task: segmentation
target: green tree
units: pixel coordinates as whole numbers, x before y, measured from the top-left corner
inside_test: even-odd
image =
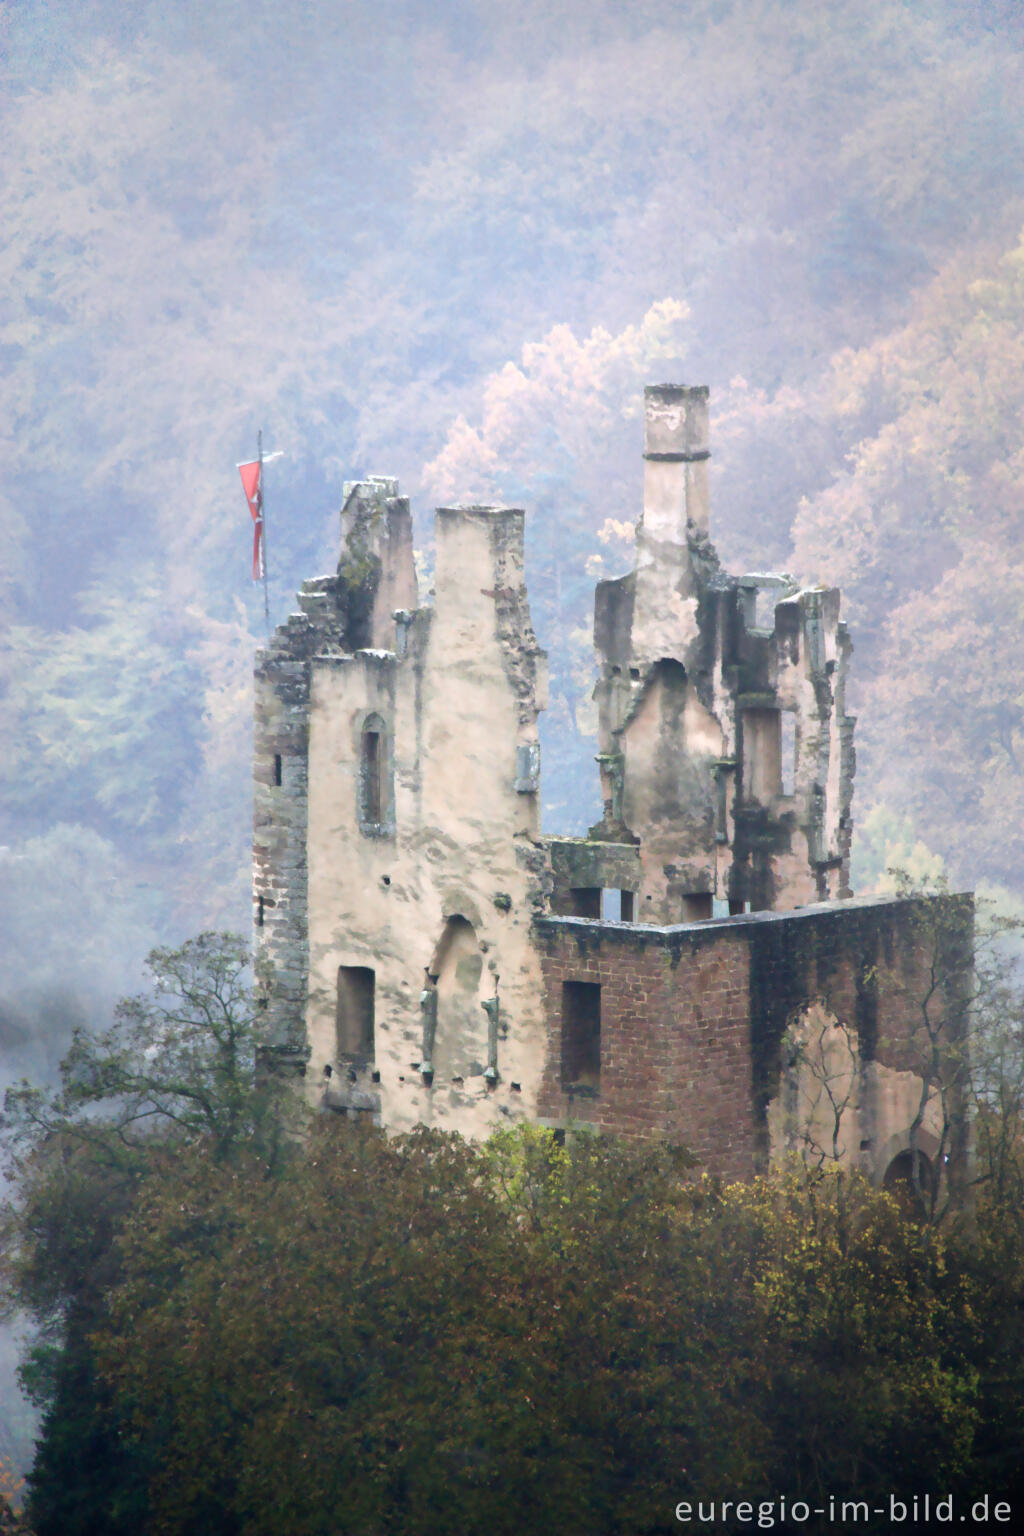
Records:
[[[216,1158],[231,1156],[243,1143],[254,1141],[265,1147],[265,1137],[278,1134],[283,1097],[273,1081],[262,1081],[256,1071],[256,1040],[248,947],[238,935],[205,932],[176,949],[152,949],[145,964],[153,985],[148,993],[125,998],[116,1006],[113,1026],[99,1033],[78,1026],[60,1068],[60,1086],[52,1091],[23,1082],[7,1092],[1,1129],[12,1151],[27,1146],[33,1156],[52,1139],[116,1148],[128,1156],[147,1153],[159,1138],[182,1142],[208,1141]]]
[[[39,1533],[141,1530],[147,1491],[140,1456],[124,1438],[124,1415],[97,1379],[92,1339],[122,1269],[117,1238],[149,1181],[165,1178],[168,1164],[190,1147],[204,1146],[217,1166],[256,1154],[271,1173],[283,1161],[292,1105],[274,1085],[257,1081],[253,1008],[247,948],[235,935],[205,933],[176,949],[154,949],[147,962],[153,988],[119,1003],[112,1026],[102,1033],[76,1028],[55,1090],[20,1083],[6,1093],[2,1126],[15,1193],[4,1208],[3,1275],[7,1304],[31,1316],[38,1332],[21,1374],[32,1399],[45,1411],[30,1487],[30,1504]]]
[[[208,936],[153,958],[154,992],[126,1002],[102,1039],[75,1040],[59,1095],[13,1094],[9,1126],[21,1183],[6,1225],[6,1289],[43,1324],[26,1376],[47,1411],[30,1487],[31,1512],[40,1536],[144,1532],[202,1536],[327,1536],[341,1526],[353,1535],[462,1536],[582,1528],[607,1536],[651,1536],[671,1528],[675,1502],[737,1495],[884,1499],[893,1486],[962,1491],[1010,1486],[1024,1380],[1006,1360],[1024,1314],[1024,1228],[994,1179],[973,1224],[911,1220],[894,1197],[825,1165],[726,1190],[698,1176],[684,1150],[576,1134],[563,1146],[547,1131],[520,1127],[479,1146],[432,1130],[394,1137],[329,1117],[311,1126],[286,1156],[251,1077],[251,1021],[239,941]],[[212,1030],[208,1013],[240,1014],[239,1028]]]
[[[198,1146],[149,1186],[121,1240],[122,1271],[96,1339],[103,1381],[124,1410],[149,1474],[150,1528],[156,1532],[365,1533],[400,1530],[426,1536],[582,1528],[609,1536],[649,1536],[670,1529],[676,1501],[778,1493],[821,1501],[822,1491],[871,1499],[908,1480],[922,1488],[967,1486],[977,1414],[971,1295],[943,1233],[907,1220],[892,1197],[854,1180],[840,1217],[835,1177],[817,1175],[718,1191],[666,1147],[632,1148],[589,1137],[559,1149],[547,1133],[519,1132],[483,1149],[432,1131],[393,1139],[321,1124],[303,1156],[270,1185],[258,1163],[219,1166]]]

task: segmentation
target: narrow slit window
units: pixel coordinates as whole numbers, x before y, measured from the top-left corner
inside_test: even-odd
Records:
[[[359,752],[359,817],[364,834],[379,835],[390,829],[393,823],[389,737],[383,720],[376,714],[366,721],[361,734]]]
[[[365,777],[365,790],[366,820],[379,824],[382,818],[381,767],[381,734],[374,730],[367,730],[363,737],[363,769]]]
[[[264,898],[261,894],[257,899],[256,926],[261,928],[264,926],[265,912],[265,907]]]
[[[715,807],[715,842],[720,843],[728,843],[728,814],[727,781],[724,769],[720,768],[715,771],[714,803]]]
[[[601,1053],[601,988],[599,984],[583,982],[564,982],[562,997],[562,1085],[564,1089],[588,1089],[596,1091],[600,1085]]]
[[[796,791],[796,714],[792,711],[783,711],[781,719],[781,792],[783,796],[792,797]]]
[[[283,762],[281,754],[275,754],[273,766],[273,780],[275,787],[281,787],[283,782]]]
[[[374,1061],[375,1001],[375,973],[372,968],[364,967],[341,966],[338,970],[337,987],[337,1060],[359,1064],[370,1064]]]

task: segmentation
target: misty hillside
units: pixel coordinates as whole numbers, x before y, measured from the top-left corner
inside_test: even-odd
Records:
[[[1015,6],[878,0],[496,3],[298,5],[289,0],[174,6],[26,0],[0,6],[4,58],[0,335],[2,604],[4,1045],[7,1070],[46,1071],[74,1019],[102,1017],[111,997],[132,986],[148,945],[214,924],[248,930],[250,661],[263,632],[262,593],[249,579],[250,526],[234,463],[254,454],[257,432],[286,455],[266,472],[272,621],[284,618],[301,578],[333,567],[342,481],[368,472],[400,475],[426,546],[435,502],[487,495],[526,506],[534,620],[554,666],[545,742],[545,825],[570,831],[588,819],[569,787],[589,767],[590,605],[595,577],[625,568],[640,492],[640,389],[650,379],[712,386],[713,536],[734,570],[780,565],[809,580],[840,581],[854,632],[862,879],[875,879],[891,852],[1019,892],[1024,773],[1021,513],[1024,268],[1024,25]]]

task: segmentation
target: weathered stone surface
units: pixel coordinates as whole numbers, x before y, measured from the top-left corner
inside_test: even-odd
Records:
[[[785,572],[724,573],[709,537],[707,389],[661,384],[645,391],[644,500],[632,573],[598,585],[594,611],[603,817],[584,839],[541,836],[538,717],[546,702],[546,658],[533,632],[523,570],[524,512],[512,508],[454,505],[437,511],[434,604],[419,604],[408,503],[387,476],[346,484],[337,572],[304,582],[298,608],[257,656],[254,853],[263,1069],[304,1075],[311,1103],[401,1129],[422,1121],[478,1136],[506,1118],[540,1117],[563,1128],[581,1119],[620,1134],[676,1136],[691,1143],[714,1171],[744,1176],[808,1136],[824,1137],[821,1081],[843,1084],[842,1155],[881,1178],[888,1149],[937,1134],[910,1043],[911,1012],[891,977],[918,964],[904,904],[849,902],[854,720],[844,712],[850,642],[834,589],[803,588]]]
[[[705,892],[734,909],[777,910],[848,894],[853,768],[852,720],[845,713],[845,668],[851,650],[835,590],[803,589],[786,573],[752,573],[737,579],[723,575],[709,538],[705,499],[686,476],[708,457],[706,393],[659,385],[646,390],[646,504],[637,531],[636,569],[631,576],[599,585],[595,603],[595,643],[601,663],[597,700],[606,825],[640,840],[644,868],[643,917],[663,924],[686,916],[695,896]]]
[[[421,609],[416,594],[408,506],[391,480],[347,485],[338,576],[306,583],[300,598],[311,626],[284,625],[258,673],[256,895],[264,897],[261,952],[268,967],[265,1010],[268,1040],[302,1045],[309,1056],[308,1092],[324,1106],[343,1113],[372,1112],[394,1127],[425,1121],[482,1133],[502,1115],[530,1113],[538,1079],[543,1028],[539,965],[530,934],[531,916],[545,905],[548,863],[539,835],[539,748],[536,723],[546,684],[546,662],[532,630],[523,576],[523,513],[514,509],[454,506],[438,512],[434,606]],[[372,976],[375,1085],[349,1085],[338,1061],[339,974]],[[437,993],[436,1045],[429,1084],[421,1070],[420,996],[425,980]],[[275,785],[272,749],[290,728],[292,744],[283,785]],[[489,1025],[500,996],[501,1030]],[[297,644],[306,660],[300,674],[294,669]],[[513,1100],[505,1083],[521,1084]]]
[[[687,1143],[713,1172],[741,1179],[767,1168],[770,1156],[813,1147],[830,1159],[835,1116],[826,1089],[843,1101],[838,1154],[879,1182],[908,1139],[922,1097],[929,1101],[917,1135],[918,1147],[930,1158],[940,1143],[939,1087],[956,1096],[956,1068],[962,1061],[966,1015],[956,994],[961,974],[952,968],[941,987],[950,1070],[932,1086],[921,1073],[930,1049],[920,1035],[921,1001],[932,981],[931,910],[940,912],[943,929],[970,937],[973,909],[968,897],[921,900],[866,899],[819,904],[794,913],[758,913],[687,925],[620,925],[553,916],[538,921],[548,1012],[547,1053],[538,1114],[555,1127],[577,1124],[638,1137],[669,1136]],[[566,1085],[563,1068],[565,987],[582,984],[601,988],[600,1084],[581,1099]],[[816,1025],[828,1035],[820,1062],[804,1051],[794,1071],[786,1051]],[[947,1126],[946,1150],[961,1169],[968,1153],[959,1122]]]

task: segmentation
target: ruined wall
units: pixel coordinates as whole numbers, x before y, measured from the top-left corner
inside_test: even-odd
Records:
[[[621,579],[599,583],[595,599],[595,643],[602,669],[596,689],[604,814],[591,837],[639,841],[644,874],[639,914],[656,924],[711,916],[716,901],[732,910],[790,909],[823,899],[848,896],[854,723],[845,713],[845,672],[850,646],[834,589],[801,590],[788,575],[767,573],[735,578],[724,574],[708,538],[708,389],[663,385],[645,390],[645,495],[636,533],[636,569]]]
[[[677,943],[668,942],[666,930],[551,917],[537,924],[547,998],[548,1038],[539,1113],[544,1123],[558,1127],[588,1126],[609,1133],[638,1137],[664,1136],[688,1145],[709,1169],[730,1178],[747,1179],[755,1173],[758,1144],[752,1108],[746,952],[742,939],[711,928],[680,929]],[[570,1088],[563,1074],[563,1000],[565,984],[580,982],[601,987],[599,1083]]]
[[[308,1042],[304,1025],[308,996],[309,955],[308,860],[309,737],[314,662],[325,655],[342,655],[367,646],[388,647],[396,630],[391,609],[416,605],[410,508],[393,479],[376,477],[347,487],[341,514],[341,552],[337,574],[305,581],[298,595],[299,612],[290,616],[256,657],[254,686],[254,915],[259,963],[257,995],[263,1055],[279,1070],[301,1075],[308,1057]]]
[[[545,843],[551,866],[551,891],[549,905],[552,913],[564,915],[601,917],[602,895],[618,893],[620,901],[615,917],[630,920],[636,915],[636,897],[643,879],[639,847],[634,843],[619,843],[571,837],[549,837]],[[622,899],[629,897],[628,911],[622,912]]]
[[[848,1159],[879,1181],[908,1140],[931,1071],[932,1045],[922,1027],[922,1004],[932,989],[937,957],[941,984],[932,997],[932,1020],[941,1023],[939,1054],[949,1122],[945,1152],[962,1168],[967,1154],[956,1077],[965,1060],[972,918],[970,897],[917,900],[867,899],[810,907],[793,914],[762,913],[685,926],[649,927],[549,916],[536,924],[545,980],[549,1026],[540,1113],[552,1126],[588,1125],[614,1134],[670,1137],[688,1145],[712,1173],[743,1179],[789,1150],[807,1150],[807,1120],[789,1119],[801,1091],[805,1108],[814,1058],[793,1059],[793,1041],[811,1016],[843,1030],[853,1055],[833,1062],[832,1087],[847,1095],[840,1143]],[[600,1071],[581,1084],[570,1081],[572,1013],[579,985],[600,988]],[[934,1103],[920,1121],[919,1146],[931,1156],[939,1143]],[[821,1117],[811,1131],[819,1140],[830,1127]]]
[[[393,1128],[433,1122],[480,1135],[501,1117],[532,1113],[538,1085],[542,1028],[540,973],[530,936],[530,921],[545,899],[546,858],[539,842],[537,713],[544,703],[546,663],[533,635],[523,578],[523,514],[513,509],[447,507],[437,515],[435,603],[417,608],[408,507],[392,481],[373,481],[347,488],[339,576],[305,584],[299,603],[312,611],[282,627],[257,672],[257,902],[263,896],[264,1036],[270,1047],[285,1033],[314,1101],[345,1112],[372,1112]],[[280,786],[269,784],[285,711],[297,762]]]
[[[254,859],[261,1049],[278,1070],[303,1076],[311,1102],[404,1129],[423,1122],[479,1136],[509,1118],[686,1141],[711,1171],[742,1179],[792,1150],[843,1159],[881,1179],[910,1138],[941,1166],[964,1167],[967,1147],[950,1063],[965,1064],[970,902],[818,901],[848,895],[854,726],[843,704],[849,645],[835,590],[802,589],[785,573],[723,574],[708,536],[708,390],[662,385],[645,391],[644,501],[633,572],[597,587],[595,614],[603,817],[584,839],[540,835],[538,714],[546,702],[546,660],[533,632],[524,580],[522,511],[458,505],[436,513],[434,601],[421,604],[415,579],[410,510],[395,481],[379,477],[346,487],[337,573],[304,583],[298,607],[257,658]],[[942,959],[930,1014],[920,1006],[936,955]]]

